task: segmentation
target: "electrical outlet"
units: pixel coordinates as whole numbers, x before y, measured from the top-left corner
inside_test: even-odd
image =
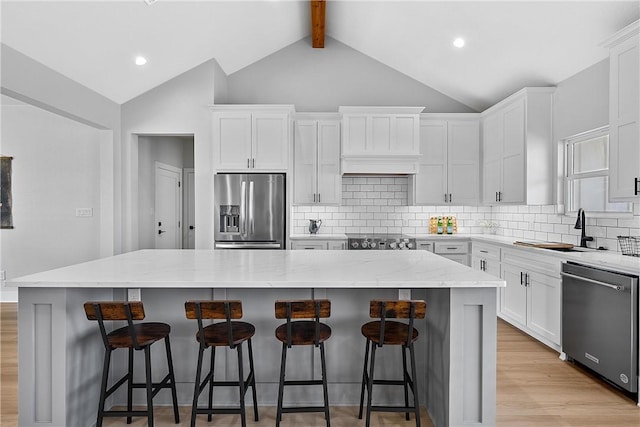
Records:
[[[141,301],[141,289],[137,288],[135,289],[127,289],[127,301],[133,302],[136,301]]]
[[[398,292],[398,299],[401,300],[411,300],[411,289],[399,289]]]
[[[92,217],[93,215],[93,209],[91,208],[76,208],[75,213],[76,213],[76,217]]]

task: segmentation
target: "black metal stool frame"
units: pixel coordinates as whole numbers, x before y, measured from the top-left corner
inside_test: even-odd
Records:
[[[414,412],[416,420],[416,427],[421,427],[419,407],[419,400],[417,390],[415,351],[412,337],[416,303],[411,300],[409,320],[407,327],[407,342],[402,344],[403,380],[378,380],[374,379],[374,373],[376,349],[384,346],[384,339],[386,316],[386,302],[380,301],[381,309],[379,343],[375,343],[367,338],[366,343],[359,413],[357,418],[362,419],[365,388],[366,386],[367,397],[366,427],[370,426],[371,411],[386,412],[405,412],[406,416],[406,420],[410,420],[410,411]],[[402,385],[404,389],[404,396],[405,406],[372,406],[372,390],[374,384],[379,385]],[[406,353],[409,348],[411,369],[411,375],[407,370]],[[409,400],[408,391],[410,388],[413,395],[414,405],[409,407]],[[370,365],[369,362],[369,353],[371,352]]]
[[[127,417],[127,424],[131,424],[133,416],[146,416],[148,420],[148,426],[153,427],[154,423],[152,399],[162,388],[171,388],[175,423],[180,423],[172,358],[169,338],[168,334],[164,339],[169,372],[160,383],[152,383],[150,348],[151,344],[140,346],[134,331],[134,325],[131,311],[129,304],[125,304],[126,321],[133,347],[129,347],[128,362],[128,372],[112,386],[107,390],[111,353],[117,348],[112,348],[109,343],[101,308],[99,304],[93,304],[93,306],[105,347],[105,354],[96,427],[101,427],[104,417]],[[127,381],[127,411],[105,410],[105,400],[119,388]],[[138,351],[143,350],[145,357],[145,383],[133,383],[133,370],[134,350]],[[132,396],[134,388],[145,388],[147,397],[147,411],[133,411],[132,406]]]
[[[232,325],[229,301],[224,301],[228,339],[228,348],[237,350],[238,364],[238,381],[214,381],[215,346],[211,345],[210,369],[207,375],[201,381],[203,359],[207,345],[204,339],[205,335],[202,314],[202,302],[195,301],[198,329],[198,333],[201,338],[199,342],[199,349],[193,400],[192,406],[191,427],[195,427],[197,414],[207,414],[210,422],[214,414],[240,414],[242,427],[246,427],[245,397],[248,387],[252,387],[252,392],[254,412],[254,420],[259,421],[256,386],[251,338],[247,339],[250,372],[245,380],[243,370],[242,343],[234,344]],[[213,408],[213,387],[222,387],[239,386],[240,408]],[[209,384],[208,408],[198,408],[198,400],[200,395],[207,386]]]
[[[292,333],[292,320],[291,301],[286,301],[287,341],[282,346],[282,351],[278,397],[276,420],[276,427],[279,427],[281,422],[283,413],[320,412],[324,412],[327,427],[330,427],[330,418],[327,381],[324,342],[320,342],[320,302],[315,300],[314,307],[315,314],[314,319],[315,326],[314,341],[313,345],[320,350],[322,378],[321,380],[285,380],[286,360],[287,350],[292,347],[291,339]],[[287,407],[283,407],[283,403],[284,387],[290,385],[296,386],[307,385],[323,385],[324,406]]]

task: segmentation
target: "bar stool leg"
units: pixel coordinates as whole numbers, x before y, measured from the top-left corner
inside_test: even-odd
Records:
[[[280,373],[279,385],[278,398],[278,402],[276,418],[276,427],[279,427],[282,418],[283,396],[284,387],[285,373],[286,359],[287,347],[286,343],[283,343],[281,362]]]
[[[323,387],[325,416],[326,422],[327,427],[330,427],[330,419],[329,408],[328,391],[327,382],[326,365],[325,358],[324,343],[320,343],[319,347],[320,347],[321,362],[322,374]]]
[[[366,342],[365,349],[364,365],[363,370],[361,390],[360,403],[358,418],[362,420],[363,412],[364,397],[365,389],[366,385],[367,387],[368,381],[367,376],[368,362],[370,342],[367,338]]]
[[[134,350],[131,346],[128,351],[128,378],[127,401],[127,409],[130,413],[132,410],[132,405],[133,383],[133,368],[134,354]],[[132,420],[132,416],[127,416],[127,424],[131,424]]]
[[[245,399],[245,387],[243,369],[242,344],[236,346],[238,361],[238,370],[240,402],[240,407],[241,423],[242,427],[246,427]]]
[[[209,386],[208,407],[209,411],[207,419],[211,423],[213,414],[212,415],[213,403],[214,381],[214,376],[215,354],[215,346],[211,346],[210,369],[209,374]]]
[[[372,394],[374,374],[375,358],[377,344],[373,343],[372,344],[370,367],[370,371],[368,379],[367,413],[366,416],[366,427],[370,427],[371,408],[372,402]]]
[[[99,405],[97,419],[96,427],[102,427],[103,420],[104,416],[104,408],[105,404],[107,387],[109,367],[110,365],[111,351],[113,350],[107,348],[105,352],[103,371],[101,382],[101,387]]]
[[[151,365],[150,348],[148,345],[144,347],[146,375],[146,381],[147,403],[147,407],[148,427],[153,427],[153,405],[152,401],[153,395],[152,386]]]
[[[409,406],[408,393],[408,375],[406,359],[406,349],[407,349],[406,345],[402,345],[402,351],[403,373],[403,381],[404,391],[405,407],[407,408],[407,412],[405,413],[405,417],[407,421],[410,419],[409,411],[408,410]]]
[[[203,359],[204,349],[202,345],[199,346],[198,360],[197,365],[195,382],[193,398],[190,427],[195,427],[196,423],[198,400],[200,392],[200,385],[202,369],[202,363]]]
[[[252,391],[254,414],[254,419],[256,422],[259,421],[258,409],[257,404],[257,399],[256,384],[254,367],[252,346],[251,339],[249,339],[248,342],[249,361],[251,381],[249,385],[252,387]]]
[[[178,424],[180,421],[178,406],[175,376],[173,366],[171,349],[170,345],[169,336],[165,337],[165,343],[166,355],[168,364],[168,368],[171,384],[172,401],[173,405],[175,423]]]
[[[412,342],[409,347],[410,354],[411,360],[411,367],[412,383],[413,387],[412,388],[414,399],[414,404],[416,420],[416,427],[420,427],[421,425],[420,415],[418,391],[419,389],[417,381],[415,355],[414,346]]]

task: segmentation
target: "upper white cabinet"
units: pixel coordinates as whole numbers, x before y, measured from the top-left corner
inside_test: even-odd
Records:
[[[478,114],[456,114],[450,115],[428,114],[422,114],[420,122],[420,155],[419,172],[409,179],[409,204],[422,205],[452,204],[461,205],[477,205],[479,201],[479,162],[480,118]]]
[[[320,119],[310,115],[300,114],[296,116],[294,130],[294,204],[340,204],[342,179],[340,172],[340,118],[336,115],[327,115]]]
[[[482,201],[486,204],[510,203],[515,204],[552,204],[554,183],[552,129],[552,113],[554,88],[524,88],[482,113]]]
[[[418,167],[419,151],[419,129],[420,113],[425,107],[340,107],[339,110],[343,117],[342,140],[342,173],[416,173]]]
[[[603,44],[610,48],[609,137],[609,196],[611,200],[624,201],[622,200],[637,201],[640,197],[640,109],[639,105],[640,93],[639,75],[640,47],[639,37],[640,21],[636,21],[611,37]]]
[[[281,105],[216,105],[212,107],[213,116],[214,165],[217,171],[286,171],[289,167],[290,124],[293,106]]]

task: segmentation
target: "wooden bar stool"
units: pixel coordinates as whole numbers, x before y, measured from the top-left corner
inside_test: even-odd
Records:
[[[372,300],[370,304],[370,317],[381,319],[367,323],[362,326],[361,331],[366,340],[366,344],[359,413],[358,417],[362,420],[365,385],[367,392],[367,404],[366,427],[370,427],[370,419],[371,411],[394,412],[406,412],[406,420],[410,419],[409,412],[414,411],[416,419],[416,426],[420,427],[420,421],[418,389],[415,358],[414,343],[418,338],[418,331],[413,327],[414,319],[424,319],[426,311],[426,303],[421,300],[408,301],[404,300],[392,300],[388,301]],[[376,349],[385,345],[402,345],[403,380],[374,380],[374,373]],[[372,390],[374,384],[385,385],[403,385],[405,406],[372,406]],[[408,348],[410,354],[411,376],[407,370],[406,354]],[[408,388],[412,390],[414,405],[409,407]],[[408,319],[408,323],[385,320],[389,318],[399,318]],[[371,350],[371,357],[369,365],[369,354]]]
[[[154,426],[152,398],[163,388],[171,388],[175,423],[180,423],[179,416],[173,366],[169,338],[170,328],[168,324],[155,322],[133,323],[134,320],[141,320],[145,318],[143,302],[124,302],[107,301],[103,302],[85,302],[84,309],[88,320],[97,320],[105,348],[105,354],[96,427],[102,427],[103,417],[127,417],[127,423],[130,424],[133,416],[146,416],[150,427]],[[168,366],[168,373],[160,383],[152,383],[150,346],[154,343],[164,339]],[[119,348],[129,348],[128,373],[107,390],[108,375],[112,351]],[[127,411],[105,410],[105,399],[127,381]],[[134,350],[144,350],[146,378],[145,383],[133,383],[133,370]],[[132,394],[133,388],[145,388],[147,396],[147,411],[132,411]],[[127,325],[107,333],[104,321],[122,321],[127,320]]]
[[[251,338],[255,335],[255,326],[249,323],[231,319],[240,319],[243,315],[241,301],[217,300],[219,301],[187,301],[185,305],[186,317],[190,319],[197,319],[198,327],[196,339],[199,343],[199,349],[192,409],[191,427],[195,427],[197,414],[207,414],[210,422],[213,414],[240,414],[242,427],[246,427],[245,402],[245,397],[248,387],[252,387],[254,414],[255,421],[259,420]],[[226,347],[237,350],[238,364],[238,381],[214,381],[215,347]],[[239,387],[239,398],[240,406],[236,408],[213,408],[213,387],[234,386]],[[201,383],[203,356],[207,347],[211,347],[211,355],[209,372]],[[247,341],[249,360],[249,374],[244,380],[243,366],[242,343]],[[198,408],[198,398],[205,388],[209,384],[209,399],[207,408]],[[223,319],[225,321],[203,326],[203,319]]]
[[[283,413],[306,412],[324,412],[327,427],[330,427],[330,420],[327,383],[324,343],[331,335],[330,327],[320,322],[320,318],[330,318],[331,303],[328,299],[322,300],[275,301],[275,318],[280,319],[286,319],[286,323],[279,326],[275,331],[276,338],[282,342],[282,352],[276,421],[276,427],[280,425]],[[285,380],[287,350],[293,346],[300,346],[303,345],[313,345],[320,350],[322,374],[322,380]],[[283,407],[284,386],[302,386],[305,385],[323,385],[324,406],[290,407]],[[298,320],[292,321],[292,319],[315,319],[313,320]]]

